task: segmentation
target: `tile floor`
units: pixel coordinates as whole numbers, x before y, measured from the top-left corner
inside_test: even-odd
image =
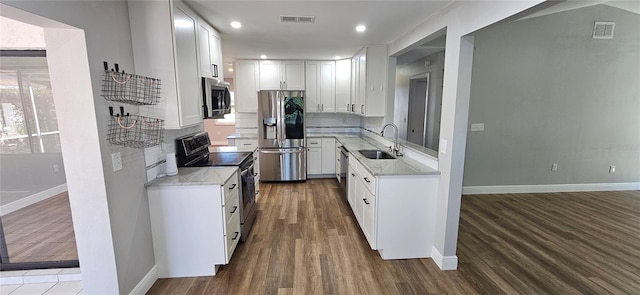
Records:
[[[51,269],[20,271],[6,271],[0,272],[0,295],[10,295],[39,295],[43,294],[52,295],[69,295],[84,294],[83,286],[81,281],[82,277],[79,268],[71,268],[67,269]]]

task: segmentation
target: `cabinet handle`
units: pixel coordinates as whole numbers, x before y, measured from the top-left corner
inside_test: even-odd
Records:
[[[352,104],[351,107],[351,112],[356,112],[354,110],[355,104]]]
[[[363,197],[363,200],[366,205],[370,205],[370,204],[365,197],[364,199]]]
[[[321,104],[321,109],[322,113],[323,111],[324,107],[323,109],[323,104]]]
[[[243,143],[244,146],[249,146],[253,144],[250,143]]]
[[[284,86],[285,91],[287,88],[287,82],[285,81],[283,82]]]
[[[366,177],[364,177],[365,182],[370,183],[370,180]]]
[[[354,173],[350,173],[352,174],[350,175],[355,177],[355,174]]]
[[[349,112],[350,108],[350,104],[348,102],[347,105],[346,111]]]
[[[320,104],[317,104],[317,111],[320,111]]]
[[[235,232],[235,234],[234,238],[230,239],[232,240],[236,240],[238,238],[239,232]]]
[[[231,214],[235,213],[237,211],[238,207],[239,206],[234,206],[232,211],[230,211]]]
[[[258,173],[254,173],[254,176],[258,176]]]
[[[361,105],[361,114],[364,114],[364,105]]]
[[[228,189],[231,190],[235,188],[237,184],[235,183]]]

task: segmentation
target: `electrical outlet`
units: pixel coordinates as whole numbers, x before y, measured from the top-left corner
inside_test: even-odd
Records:
[[[609,173],[615,173],[616,166],[612,165],[609,167]]]
[[[113,171],[116,172],[123,169],[122,162],[121,153],[119,152],[116,153],[114,153],[110,156],[112,157]]]
[[[54,164],[53,167],[53,172],[59,172],[59,166],[56,164]]]
[[[557,163],[553,163],[552,166],[551,170],[553,171],[557,171],[558,169],[558,165]]]

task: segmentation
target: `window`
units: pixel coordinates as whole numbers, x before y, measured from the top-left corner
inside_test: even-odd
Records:
[[[25,153],[55,153],[61,151],[55,108],[44,51],[15,51],[7,52],[3,51],[0,57],[0,153],[6,154]]]

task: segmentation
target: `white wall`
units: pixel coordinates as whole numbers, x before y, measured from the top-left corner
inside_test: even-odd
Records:
[[[102,61],[118,62],[123,70],[134,71],[127,5],[126,1],[3,1],[4,4],[84,30],[84,32],[42,20],[40,25],[52,28],[45,29],[48,57],[63,57],[49,61],[49,67],[52,72],[67,69],[66,76],[51,74],[57,110],[72,211],[84,286],[87,294],[128,294],[155,264],[153,253],[147,197],[144,185],[146,181],[145,166],[142,150],[111,146],[106,140],[108,117],[107,104],[100,95],[102,82]],[[112,170],[110,154],[117,151],[122,153],[124,169],[116,173]],[[126,106],[135,114],[136,108]],[[76,56],[65,60],[70,53]]]
[[[4,205],[22,198],[62,185],[66,183],[62,153],[31,153],[29,154],[4,154],[0,155],[0,187],[2,191],[2,197],[0,201],[0,205]],[[57,165],[59,171],[54,171],[53,166]]]
[[[415,28],[393,41],[388,54],[396,56],[410,50],[416,44],[422,44],[429,37],[446,28],[447,36],[445,50],[443,97],[440,136],[440,147],[438,156],[441,175],[439,181],[435,244],[433,250],[434,261],[443,269],[457,269],[456,250],[463,176],[470,83],[473,57],[473,38],[464,37],[477,30],[530,8],[544,1],[456,1],[443,10],[429,17]]]
[[[485,132],[468,132],[464,179],[464,186],[529,185],[640,182],[640,25],[640,15],[604,5],[590,7],[513,22],[498,24],[475,33],[475,49],[469,118],[470,123],[485,123]],[[615,35],[613,40],[598,40],[591,37],[595,21],[616,21]],[[616,165],[616,173],[609,173],[609,165]],[[551,171],[552,163],[558,163],[558,171]]]

